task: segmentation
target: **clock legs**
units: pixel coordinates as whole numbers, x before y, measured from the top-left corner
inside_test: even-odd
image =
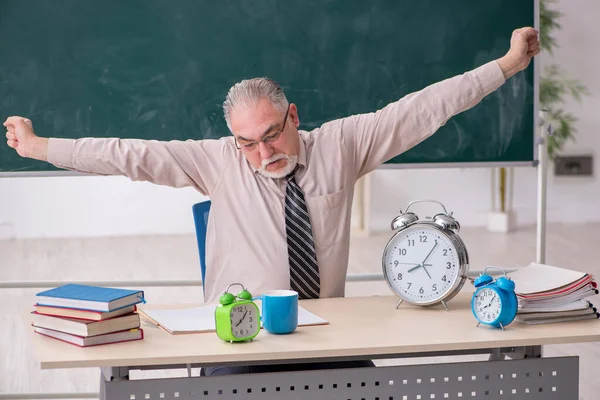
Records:
[[[505,331],[505,329],[502,323],[499,323],[500,327],[502,330],[503,331]],[[478,322],[476,326],[477,327],[481,326],[480,325],[480,322]]]
[[[449,312],[449,309],[445,301],[441,301],[441,303],[447,312],[448,310]],[[401,304],[402,304],[403,300],[404,299],[400,299],[397,304],[395,308],[398,309]]]
[[[396,306],[396,308],[397,310],[403,301],[403,299],[400,299]]]

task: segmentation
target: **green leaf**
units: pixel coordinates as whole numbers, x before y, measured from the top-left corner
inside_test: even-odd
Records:
[[[554,64],[544,67],[544,74],[540,79],[540,103],[542,108],[549,110],[548,118],[554,129],[553,135],[548,138],[548,153],[551,159],[558,153],[569,140],[574,140],[576,131],[575,124],[577,120],[573,114],[564,112],[561,108],[556,107],[563,103],[566,96],[570,96],[580,103],[583,96],[589,94],[588,90],[580,83],[576,80],[565,77],[557,65]]]
[[[548,116],[549,123],[554,127],[552,135],[548,136],[548,156],[553,159],[557,152],[562,149],[565,143],[570,140],[575,140],[575,135],[576,131],[575,124],[577,120],[574,115],[561,109],[549,109]]]
[[[552,35],[552,31],[555,29],[560,29],[561,25],[557,21],[563,14],[555,10],[549,8],[549,5],[555,3],[555,0],[540,0],[540,46],[542,50],[546,50],[552,55],[554,47],[558,47],[556,40]]]

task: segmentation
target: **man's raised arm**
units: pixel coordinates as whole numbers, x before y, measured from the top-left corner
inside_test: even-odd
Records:
[[[514,30],[510,43],[510,49],[505,56],[473,70],[431,85],[422,90],[410,94],[373,113],[356,115],[341,119],[341,136],[348,148],[355,168],[354,172],[357,178],[373,170],[386,161],[408,150],[432,135],[452,117],[471,108],[477,104],[486,96],[495,90],[514,74],[527,68],[533,56],[539,53],[538,32],[531,27]]]
[[[14,148],[20,156],[49,162],[60,168],[99,175],[122,175],[136,181],[145,181],[175,187],[193,186],[203,193],[208,194],[216,184],[223,169],[221,164],[226,157],[224,153],[229,151],[224,141],[215,140],[189,141],[172,141],[166,142],[151,140],[104,138],[61,139],[40,137],[35,134],[30,120],[20,117],[10,117],[3,123],[7,129],[6,136],[8,146]]]

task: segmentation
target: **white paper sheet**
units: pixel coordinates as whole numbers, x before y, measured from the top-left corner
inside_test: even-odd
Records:
[[[509,274],[510,278],[514,281],[516,287],[515,289],[518,294],[529,294],[542,292],[556,289],[574,282],[584,277],[586,273],[532,262],[532,263]]]
[[[175,309],[152,309],[140,308],[139,312],[141,316],[153,323],[158,325],[172,334],[190,333],[215,332],[214,305],[208,305],[193,308]],[[298,325],[303,326],[328,324],[328,321],[315,315],[302,307],[298,308]]]

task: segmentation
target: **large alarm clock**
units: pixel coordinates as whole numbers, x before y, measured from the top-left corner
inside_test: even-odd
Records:
[[[396,308],[404,301],[421,306],[432,306],[441,304],[448,310],[447,302],[458,293],[466,281],[469,265],[467,248],[458,234],[460,226],[457,220],[452,217],[452,213],[448,213],[443,204],[434,200],[420,200],[409,203],[406,209],[393,219],[391,226],[396,232],[385,246],[382,259],[384,277],[391,290],[400,298]],[[438,203],[444,211],[422,221],[415,213],[408,211],[413,204],[424,202]]]

